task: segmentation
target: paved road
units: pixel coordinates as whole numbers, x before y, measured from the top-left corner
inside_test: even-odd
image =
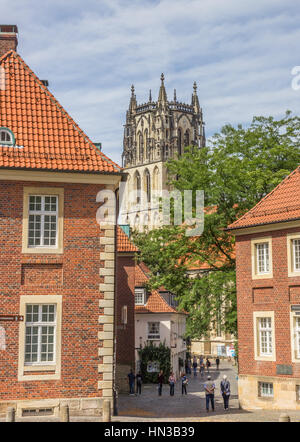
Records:
[[[208,417],[212,412],[206,413],[204,385],[207,378],[206,371],[202,378],[198,372],[195,378],[193,374],[188,375],[189,383],[187,389],[188,395],[181,395],[181,384],[180,379],[176,384],[174,396],[170,396],[168,384],[163,386],[162,396],[158,396],[157,386],[149,384],[143,386],[141,396],[119,395],[119,417],[125,417],[158,418],[162,419],[167,418],[177,419],[184,418]],[[223,362],[218,372],[214,366],[210,370],[211,379],[216,383],[215,400],[215,409],[214,414],[219,416],[234,412],[238,409],[237,386],[237,374],[235,368],[227,362]],[[223,406],[223,400],[220,391],[220,382],[224,374],[226,374],[231,384],[231,392],[230,411],[224,411]]]
[[[197,377],[189,374],[188,394],[182,396],[180,381],[176,386],[174,396],[170,398],[168,385],[164,385],[162,396],[158,396],[157,385],[144,385],[141,396],[120,395],[119,400],[119,416],[112,418],[116,421],[130,422],[139,421],[182,421],[197,422],[201,421],[226,422],[277,422],[281,413],[287,413],[291,416],[291,421],[300,421],[300,412],[282,410],[270,411],[266,411],[256,410],[252,412],[239,409],[237,390],[237,374],[236,367],[226,361],[222,361],[218,372],[214,365],[210,370],[211,376],[216,385],[215,398],[215,411],[206,412],[204,385],[207,376],[206,372],[202,379],[198,372]],[[230,410],[224,412],[223,405],[223,400],[220,391],[220,382],[224,374],[226,374],[231,384]]]
[[[119,415],[112,418],[114,422],[198,422],[206,421],[215,422],[278,422],[280,414],[287,413],[291,418],[291,422],[295,421],[300,422],[300,412],[284,410],[268,411],[262,410],[248,411],[238,409],[237,384],[237,377],[236,368],[227,362],[222,362],[219,372],[213,365],[210,373],[217,386],[215,396],[215,411],[206,412],[205,403],[205,395],[203,385],[207,375],[203,379],[199,374],[195,379],[193,375],[189,375],[188,395],[181,396],[181,386],[179,382],[176,386],[174,396],[170,398],[168,385],[164,385],[162,396],[158,396],[157,386],[152,384],[144,385],[141,396],[119,395]],[[223,409],[223,403],[219,388],[221,379],[224,374],[226,374],[231,384],[230,410],[225,412]],[[101,417],[85,416],[71,416],[70,421],[90,422],[101,421]],[[58,419],[50,417],[43,417],[18,418],[17,421],[32,421],[39,422],[44,421],[53,422],[58,421]],[[6,420],[1,418],[0,422]]]

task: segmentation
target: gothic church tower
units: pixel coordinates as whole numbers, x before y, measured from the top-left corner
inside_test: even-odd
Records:
[[[146,225],[150,227],[159,225],[159,218],[157,204],[152,201],[152,194],[167,189],[167,180],[166,161],[182,154],[185,146],[194,145],[200,148],[205,146],[205,132],[202,112],[197,94],[197,86],[194,81],[191,104],[187,104],[177,101],[175,89],[173,101],[168,101],[164,81],[164,74],[162,74],[160,88],[157,102],[152,100],[151,89],[148,103],[138,105],[133,85],[131,89],[131,95],[129,108],[126,114],[126,123],[124,127],[124,134],[122,160],[124,170],[128,175],[121,213],[121,223],[130,225],[138,228],[139,225]]]

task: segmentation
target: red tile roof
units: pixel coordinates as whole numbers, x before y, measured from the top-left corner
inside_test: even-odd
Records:
[[[261,200],[258,204],[236,221],[228,226],[228,230],[229,230],[274,223],[300,219],[300,166],[289,175],[272,191]]]
[[[170,306],[165,300],[160,293],[156,290],[152,290],[148,297],[146,305],[135,305],[135,313],[180,313],[176,308]],[[144,263],[136,264],[135,273],[136,282],[136,286],[144,286],[147,282],[149,278],[147,270],[150,271]],[[187,312],[182,312],[183,313]]]
[[[138,252],[138,249],[129,238],[122,229],[118,226],[117,227],[117,252]]]
[[[23,60],[15,51],[9,51],[0,58],[0,66],[5,70],[5,90],[0,90],[0,127],[6,127],[12,131],[16,140],[16,147],[0,145],[0,168],[26,169],[99,173],[120,173],[121,168],[100,151],[85,134]]]

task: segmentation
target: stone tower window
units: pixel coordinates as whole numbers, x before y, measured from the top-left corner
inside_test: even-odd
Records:
[[[178,155],[180,156],[182,153],[182,133],[181,129],[178,129]]]
[[[187,146],[189,146],[190,142],[189,130],[186,130],[184,137],[184,144],[185,148]]]
[[[135,174],[135,182],[136,200],[136,204],[140,204],[141,185],[141,180],[139,172],[137,171]]]
[[[147,202],[150,202],[151,200],[151,183],[150,174],[148,170],[149,169],[146,169],[145,174],[145,188],[147,200]]]

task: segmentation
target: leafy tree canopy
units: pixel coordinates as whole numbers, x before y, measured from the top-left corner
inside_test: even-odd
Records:
[[[134,233],[135,242],[141,251],[140,259],[148,265],[153,274],[149,282],[150,288],[156,288],[162,285],[177,295],[179,306],[189,312],[187,332],[191,337],[203,337],[222,317],[222,327],[226,332],[236,333],[236,301],[234,239],[225,229],[230,224],[254,206],[300,164],[300,118],[288,111],[282,119],[277,120],[273,117],[254,117],[250,126],[246,129],[239,124],[236,128],[230,125],[224,126],[219,134],[215,134],[205,148],[188,147],[180,158],[169,161],[167,165],[169,176],[170,185],[182,193],[186,190],[204,190],[205,219],[203,235],[192,238],[186,236],[187,226],[166,226],[144,233]],[[188,277],[193,268],[202,269],[201,274],[193,278]]]

